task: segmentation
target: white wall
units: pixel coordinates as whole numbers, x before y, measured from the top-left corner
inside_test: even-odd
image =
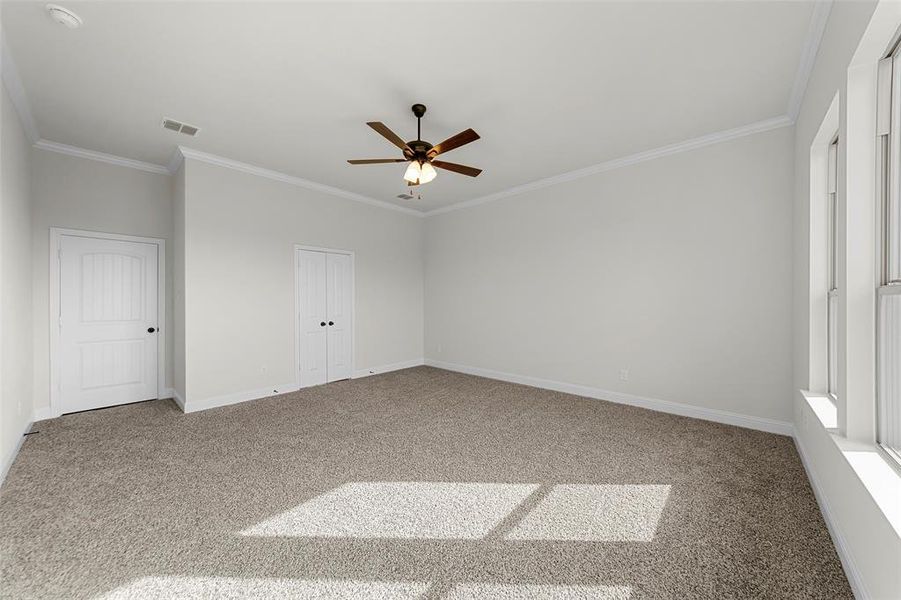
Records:
[[[2,141],[0,148],[0,234],[0,337],[2,341],[0,348],[0,461],[0,482],[14,457],[14,453],[32,419],[32,342],[31,321],[32,299],[30,266],[31,242],[31,172],[31,160],[29,144],[5,86],[0,94],[0,137]]]
[[[423,323],[422,218],[367,205],[187,158],[185,165],[185,212],[184,216],[186,403],[196,405],[226,396],[292,384],[297,380],[294,353],[294,244],[355,251],[355,370],[360,371],[422,359]]]
[[[186,393],[185,352],[185,304],[184,300],[185,276],[185,169],[183,164],[172,178],[173,218],[173,242],[172,246],[173,266],[172,276],[173,320],[172,334],[173,387],[177,400],[183,404]]]
[[[847,192],[862,181],[864,188],[871,188],[875,179],[872,164],[856,173],[846,167],[861,163],[864,155],[874,147],[875,126],[869,113],[874,110],[873,89],[849,91],[848,69],[876,6],[876,2],[837,2],[833,5],[795,128],[795,186],[793,202],[793,374],[795,435],[850,580],[861,598],[901,598],[901,538],[898,533],[899,524],[892,525],[874,498],[872,474],[876,474],[875,487],[897,485],[897,475],[876,452],[872,439],[873,375],[872,352],[874,327],[872,317],[875,276],[873,212],[875,203],[872,193]],[[811,346],[825,341],[811,325],[811,305],[818,306],[811,296],[811,185],[811,146],[835,97],[839,95],[840,111],[839,234],[849,236],[850,246],[840,239],[838,264],[843,312],[839,342],[842,349],[847,342],[848,353],[839,352],[840,368],[838,424],[852,439],[835,430],[828,430],[799,390],[823,391],[822,374],[825,351]],[[864,151],[846,152],[848,142],[862,142]],[[864,352],[857,350],[851,340],[868,339]],[[850,314],[854,303],[865,305],[863,315]],[[856,131],[847,125],[870,119],[871,123]],[[865,472],[851,464],[871,461]],[[853,386],[846,377],[850,370],[858,383]],[[897,25],[897,20],[887,31],[889,37]],[[870,94],[860,103],[858,93]],[[859,368],[862,360],[870,365]]]
[[[790,420],[790,355],[792,128],[782,128],[428,218],[426,229],[426,355],[429,359],[784,421]],[[629,369],[629,381],[620,381],[620,369]]]
[[[34,301],[34,381],[35,409],[38,415],[49,408],[49,227],[59,227],[167,239],[167,248],[171,246],[173,230],[172,185],[170,177],[42,150],[33,149],[33,279]],[[173,308],[171,296],[172,251],[167,253],[166,271],[167,275],[167,330],[171,332]],[[171,387],[173,379],[172,358],[172,336],[167,336],[166,386]]]

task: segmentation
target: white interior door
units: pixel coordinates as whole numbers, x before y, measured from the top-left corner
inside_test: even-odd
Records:
[[[322,252],[299,250],[298,255],[298,276],[299,344],[299,367],[301,387],[324,384],[328,381],[327,364],[327,336],[326,267],[326,254]]]
[[[326,258],[327,269],[328,339],[328,382],[350,378],[352,374],[352,270],[351,257],[346,254],[327,253]]]
[[[299,375],[301,388],[353,377],[353,262],[350,254],[297,249],[297,283]]]
[[[62,413],[66,413],[158,398],[158,248],[155,244],[62,235],[60,239],[59,391]]]

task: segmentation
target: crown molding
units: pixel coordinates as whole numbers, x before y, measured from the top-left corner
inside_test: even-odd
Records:
[[[87,149],[44,139],[39,139],[33,144],[35,148],[157,174],[174,175],[181,166],[185,158],[191,159],[243,172],[363,203],[423,218],[424,212],[400,206],[323,184],[318,183],[283,173],[181,146],[177,147],[168,164],[165,166]]]
[[[641,152],[517,186],[481,197],[432,210],[423,214],[428,217],[478,205],[598,174],[667,156],[688,151],[758,133],[793,125],[795,121],[784,115],[735,128],[721,131],[669,145]]]
[[[26,93],[15,63],[7,45],[5,33],[0,28],[0,75],[21,122],[26,136],[31,144],[36,143],[40,138],[36,123],[31,112]]]
[[[41,149],[158,174],[174,175],[187,158],[250,174],[363,203],[419,217],[428,217],[470,207],[628,166],[758,133],[793,125],[794,121],[786,115],[664,146],[509,188],[495,193],[424,212],[378,200],[370,197],[261,167],[181,146],[177,147],[167,166],[145,162],[42,139],[38,140],[33,146]]]
[[[34,145],[35,148],[115,165],[139,170],[152,173],[169,175],[170,173],[167,167],[147,162],[126,158],[119,156],[86,149],[43,139],[39,139]]]
[[[191,159],[222,167],[305,188],[310,190],[332,195],[377,207],[392,210],[419,217],[423,217],[425,213],[420,211],[382,201],[352,192],[261,167],[215,155],[191,149],[180,145],[176,152],[183,158],[170,160],[170,166],[175,165],[176,170],[183,159]]]
[[[805,40],[788,104],[787,115],[793,122],[797,120],[810,76],[815,65],[816,58],[833,4],[833,0],[817,0],[814,5]]]

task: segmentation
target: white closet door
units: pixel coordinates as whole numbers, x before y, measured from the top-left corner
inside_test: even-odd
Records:
[[[327,260],[328,344],[328,382],[352,377],[352,279],[353,275],[350,255],[328,253]]]
[[[300,387],[305,387],[323,384],[328,381],[327,347],[328,336],[326,291],[326,253],[302,250],[299,252],[298,269],[299,318],[300,328],[299,355]]]
[[[152,244],[71,236],[60,237],[60,371],[61,412],[66,413],[158,398],[158,335],[158,247]]]

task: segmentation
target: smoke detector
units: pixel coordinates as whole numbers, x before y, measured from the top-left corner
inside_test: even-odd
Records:
[[[58,23],[61,24],[70,29],[75,29],[81,26],[83,22],[79,16],[70,10],[55,4],[47,4],[46,9],[53,20]]]
[[[162,122],[162,127],[165,129],[184,134],[193,137],[197,135],[200,130],[198,127],[174,120],[165,117]]]

